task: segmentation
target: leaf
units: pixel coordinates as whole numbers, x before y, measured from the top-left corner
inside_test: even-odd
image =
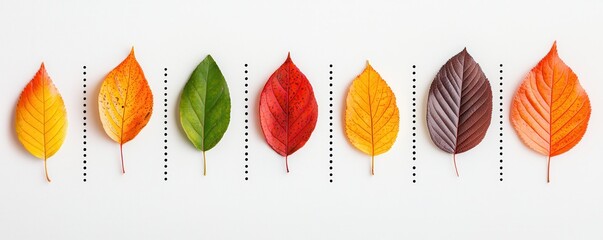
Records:
[[[179,110],[181,124],[188,138],[195,147],[203,152],[204,162],[204,175],[206,175],[205,151],[212,149],[222,138],[228,127],[230,119],[231,103],[228,87],[224,77],[214,59],[209,55],[196,67],[184,88],[181,96]]]
[[[65,107],[63,100],[60,94],[47,73],[43,62],[38,71],[31,81],[26,85],[19,98],[16,109],[15,127],[18,138],[21,143],[32,155],[43,160],[46,179],[50,183],[47,167],[47,159],[54,155],[60,148],[65,140],[67,129],[67,119]]]
[[[512,101],[510,119],[513,127],[525,145],[547,157],[547,182],[550,182],[550,158],[568,151],[578,143],[585,133],[591,113],[590,101],[585,91],[581,86],[575,73],[559,58],[555,41],[550,51],[528,74],[517,91]]]
[[[348,92],[346,100],[345,123],[345,129],[346,135],[350,142],[357,148],[363,152],[371,155],[371,175],[374,175],[374,156],[384,153],[390,149],[395,142],[399,128],[399,112],[394,94],[388,85],[367,61],[366,67],[362,73],[353,81]]]
[[[260,122],[263,134],[268,144],[279,154],[285,157],[287,173],[289,172],[288,163],[288,156],[292,154],[302,147],[307,141],[315,128],[318,112],[318,108],[312,87],[306,77],[296,66],[288,55],[286,60],[270,77],[266,83],[261,93],[259,106]]]
[[[481,69],[468,52],[465,49],[449,60],[440,70],[433,81],[429,91],[427,111],[427,125],[431,139],[437,147],[448,153],[452,153],[456,174],[459,175],[456,163],[456,154],[465,152],[473,148],[483,140],[491,121],[492,103],[492,93],[490,83]]]
[[[134,55],[133,47],[128,57],[109,73],[102,83],[98,98],[99,111],[102,124],[105,131],[110,138],[120,144],[120,150],[122,169],[122,173],[125,173],[123,154],[123,145],[133,139],[142,129],[148,122],[152,114],[153,102],[153,95],[143,72]]]

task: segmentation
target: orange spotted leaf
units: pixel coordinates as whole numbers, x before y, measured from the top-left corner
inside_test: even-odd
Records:
[[[555,42],[550,51],[528,74],[515,94],[512,102],[510,120],[515,130],[524,144],[541,154],[547,156],[547,182],[550,182],[550,158],[568,151],[578,143],[585,133],[591,113],[590,101],[585,91],[581,86],[575,73],[559,58]]]
[[[148,122],[152,114],[153,102],[153,96],[150,88],[142,70],[134,55],[133,47],[130,53],[125,60],[121,63],[107,75],[102,84],[98,97],[98,103],[100,116],[103,127],[108,136],[120,145],[120,153],[121,157],[122,173],[125,173],[123,154],[123,145],[134,138]]]

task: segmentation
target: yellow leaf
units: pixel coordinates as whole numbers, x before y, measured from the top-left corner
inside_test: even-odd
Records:
[[[48,158],[54,155],[60,148],[66,136],[67,126],[67,119],[66,112],[63,100],[46,71],[43,62],[39,70],[31,81],[27,85],[22,92],[19,98],[16,109],[15,129],[19,140],[22,144],[32,155],[43,160],[46,178],[49,183],[51,181],[49,177],[46,163]]]
[[[399,113],[394,94],[388,85],[367,61],[367,65],[365,69],[353,82],[349,90],[346,101],[345,122],[345,129],[346,135],[350,142],[357,148],[363,152],[371,155],[371,174],[374,175],[374,156],[381,154],[389,150],[395,142],[399,128]]]
[[[102,83],[98,98],[99,111],[102,124],[105,131],[111,139],[120,144],[120,149],[122,169],[122,173],[126,173],[123,160],[123,145],[134,138],[148,122],[152,114],[153,102],[153,96],[142,69],[136,60],[133,47],[127,58],[108,74]]]

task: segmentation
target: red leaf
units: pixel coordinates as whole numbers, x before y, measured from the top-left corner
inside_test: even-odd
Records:
[[[260,122],[263,134],[268,144],[279,154],[285,157],[287,173],[289,172],[288,165],[288,156],[292,154],[303,146],[307,141],[315,128],[318,112],[318,108],[312,87],[306,77],[296,66],[288,55],[286,60],[270,77],[266,83],[261,93],[259,109],[260,113]]]

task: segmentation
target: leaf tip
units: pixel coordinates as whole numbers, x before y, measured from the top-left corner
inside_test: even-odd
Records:
[[[133,47],[132,45],[131,50],[129,54],[129,57],[135,57],[134,45]]]
[[[556,40],[555,40],[549,52],[549,55],[557,54],[557,45]]]
[[[291,61],[290,53],[289,51],[287,57],[286,61]]]

